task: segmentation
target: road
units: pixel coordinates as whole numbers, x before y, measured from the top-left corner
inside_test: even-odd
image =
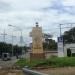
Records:
[[[0,59],[0,68],[2,68],[11,67],[14,63],[18,61],[20,59],[16,59],[16,57],[14,57],[10,60],[6,61],[4,61]]]
[[[4,61],[0,59],[0,68],[2,68],[11,67],[14,63],[18,61],[20,59],[16,59],[16,57],[14,57],[10,60],[6,61]],[[22,55],[21,54],[21,58],[29,58],[29,53],[27,53]]]

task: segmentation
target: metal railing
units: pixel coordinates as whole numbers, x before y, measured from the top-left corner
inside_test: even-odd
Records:
[[[24,75],[49,75],[51,74],[46,74],[39,72],[27,69],[28,68],[23,68],[23,71]]]

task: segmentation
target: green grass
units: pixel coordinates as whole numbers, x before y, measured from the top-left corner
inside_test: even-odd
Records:
[[[75,57],[64,57],[62,58],[49,58],[48,60],[48,64],[51,64],[51,66],[58,67],[64,67],[71,66],[75,66]]]
[[[73,67],[75,66],[75,57],[61,57],[63,58],[55,57],[50,57],[49,59],[41,60],[34,60],[30,61],[25,59],[21,59],[17,62],[16,63],[16,67],[17,65],[20,66],[22,69],[24,66],[28,66],[30,68],[41,66],[44,67],[49,67],[47,66],[54,67],[70,67],[68,66]]]
[[[21,59],[15,63],[15,66],[18,66],[22,68],[25,66],[27,66],[29,62],[27,62],[29,61],[25,59]]]

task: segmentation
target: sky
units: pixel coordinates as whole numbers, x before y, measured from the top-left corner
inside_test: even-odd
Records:
[[[55,37],[52,37],[56,40],[59,35],[59,24],[64,24],[64,26],[70,26],[70,25],[66,23],[75,23],[75,0],[0,0],[0,35],[1,33],[0,37],[0,41],[3,41],[3,35],[2,35],[5,29],[6,34],[9,34],[7,35],[6,35],[6,42],[10,42],[10,44],[12,39],[11,37],[13,36],[8,36],[8,35],[12,35],[12,31],[14,36],[16,35],[16,37],[14,37],[14,43],[18,43],[19,41],[20,36],[21,32],[19,29],[23,30],[22,31],[22,33],[24,40],[25,43],[30,42],[31,38],[29,38],[29,34],[32,28],[33,27],[34,27],[36,22],[40,23],[39,24],[39,27],[40,25],[43,29],[43,32],[52,34]],[[62,29],[62,33],[67,30],[70,28],[65,28],[67,29]],[[13,27],[9,26],[7,25],[13,25]],[[74,27],[74,24],[73,25]]]

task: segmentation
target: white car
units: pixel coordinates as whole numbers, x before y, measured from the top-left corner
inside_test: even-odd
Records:
[[[2,58],[4,61],[12,59],[11,58],[10,53],[2,53]]]

